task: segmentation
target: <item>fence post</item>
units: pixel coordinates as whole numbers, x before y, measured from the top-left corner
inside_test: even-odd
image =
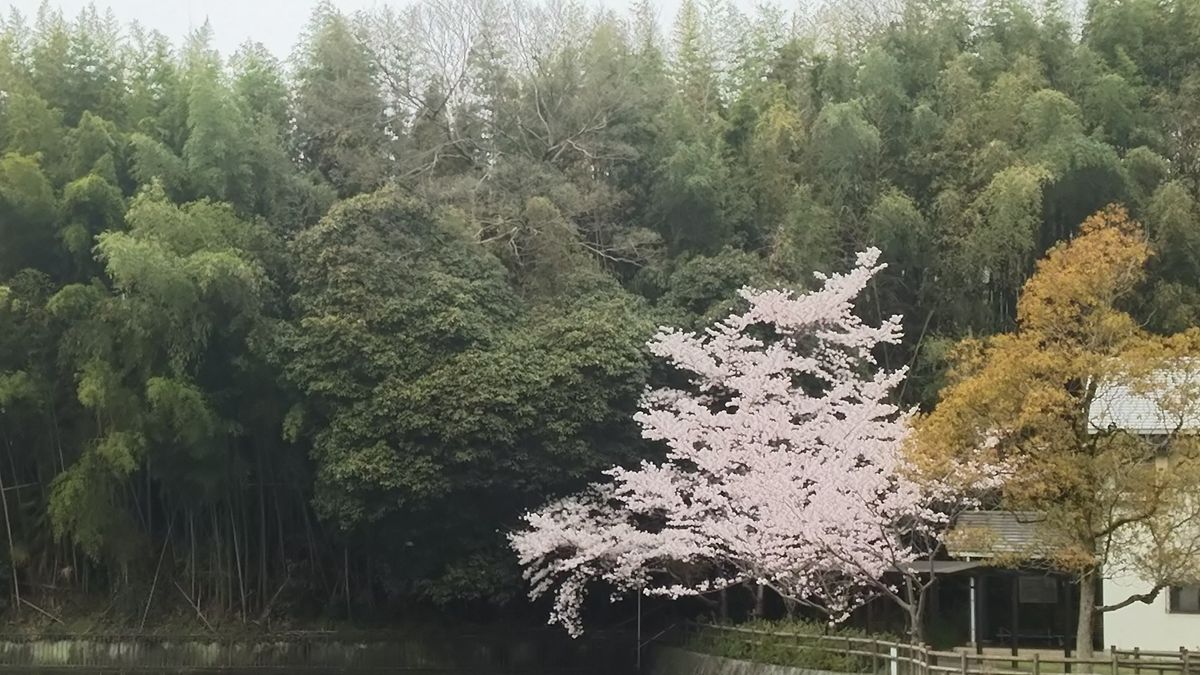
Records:
[[[639,585],[637,598],[636,633],[636,639],[635,666],[637,674],[642,672],[642,589]]]
[[[879,675],[879,646],[877,638],[872,638],[872,673],[875,675]]]
[[[1133,649],[1134,669],[1135,675],[1140,675],[1140,646]]]
[[[1181,659],[1181,667],[1182,675],[1189,675],[1190,671],[1189,664],[1189,651],[1184,647],[1180,647]]]
[[[890,662],[889,675],[899,675],[898,670],[898,647],[894,644],[889,647],[889,656]]]
[[[960,675],[968,675],[968,656],[965,650],[960,653]],[[1036,671],[1034,675],[1037,675]]]
[[[1033,675],[1041,675],[1040,653],[1035,651],[1032,656],[1033,656]]]
[[[1064,644],[1064,674],[1069,675],[1072,673],[1072,662],[1071,664],[1072,652],[1069,644]]]
[[[1112,675],[1119,675],[1119,666],[1117,650],[1115,645],[1111,645],[1110,649],[1111,671]]]

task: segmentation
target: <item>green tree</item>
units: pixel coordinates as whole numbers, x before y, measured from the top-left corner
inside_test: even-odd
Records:
[[[59,216],[59,205],[52,186],[35,158],[9,153],[0,159],[0,239],[6,243],[0,250],[0,279],[6,279],[28,266],[47,273],[58,272],[59,248],[55,239]]]
[[[616,456],[628,459],[632,434],[621,415],[632,409],[644,378],[642,345],[650,331],[636,304],[603,275],[582,265],[556,279],[564,298],[526,305],[506,280],[505,268],[483,247],[441,221],[425,207],[388,190],[339,203],[318,225],[299,234],[292,248],[298,262],[297,318],[280,331],[279,348],[285,374],[306,398],[293,414],[295,431],[310,440],[316,471],[316,509],[352,536],[367,527],[392,526],[422,552],[404,564],[397,583],[420,584],[435,598],[465,597],[485,592],[490,576],[455,586],[459,567],[502,544],[493,527],[497,516],[513,518],[540,494],[579,481]]]
[[[108,229],[97,236],[96,254],[114,293],[97,283],[67,285],[50,298],[47,308],[66,325],[59,352],[72,369],[87,436],[52,483],[47,510],[56,535],[68,539],[100,564],[129,566],[141,559],[153,539],[178,537],[182,573],[196,575],[195,562],[206,551],[217,553],[212,572],[225,580],[206,587],[220,605],[237,607],[243,615],[266,599],[248,600],[249,593],[261,593],[271,584],[250,564],[256,552],[264,561],[270,540],[237,545],[252,512],[266,529],[266,500],[252,511],[240,497],[258,474],[261,493],[263,454],[272,447],[255,444],[261,411],[252,404],[259,393],[252,338],[264,323],[271,287],[268,274],[274,240],[263,226],[240,220],[229,206],[204,201],[178,206],[169,202],[163,192],[152,188],[135,197],[125,215],[127,229]]]
[[[387,116],[372,61],[364,46],[355,35],[348,19],[326,2],[322,2],[314,12],[296,54],[295,122],[297,146],[302,162],[320,172],[344,197],[371,190],[380,185],[386,177],[390,143],[386,130]]]

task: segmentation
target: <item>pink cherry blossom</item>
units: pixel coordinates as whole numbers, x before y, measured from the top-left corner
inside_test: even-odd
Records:
[[[579,635],[582,603],[591,582],[606,582],[619,594],[632,591],[675,597],[702,594],[747,581],[765,584],[787,597],[825,610],[836,621],[872,594],[895,592],[884,577],[928,553],[930,535],[948,520],[940,505],[962,500],[949,484],[918,481],[906,471],[902,449],[911,415],[889,400],[906,371],[880,369],[872,353],[881,345],[897,343],[902,335],[899,316],[868,326],[854,312],[854,301],[881,268],[878,249],[859,253],[856,266],[845,274],[820,277],[821,288],[801,295],[785,290],[741,290],[746,307],[698,334],[662,328],[648,348],[688,377],[688,388],[648,390],[635,417],[646,439],[661,442],[667,450],[664,462],[608,470],[608,480],[525,515],[525,527],[509,537],[535,597],[553,593],[552,621]]]

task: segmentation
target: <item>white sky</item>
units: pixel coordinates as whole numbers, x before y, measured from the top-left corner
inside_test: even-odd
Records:
[[[201,25],[207,17],[214,28],[217,49],[227,56],[249,38],[261,42],[278,56],[286,58],[317,0],[95,0],[98,8],[111,7],[124,24],[135,20],[148,28],[159,30],[177,42],[192,28]],[[334,0],[334,4],[347,12],[386,4],[402,6],[408,3],[404,0]],[[33,17],[42,0],[0,0],[6,15],[9,7],[14,7],[28,17]],[[60,7],[67,16],[75,16],[90,0],[51,0],[51,6]],[[665,24],[670,22],[681,0],[660,0],[660,17]],[[632,4],[632,0],[589,0],[596,5],[625,10]],[[748,10],[759,4],[762,0],[735,0],[737,4]]]

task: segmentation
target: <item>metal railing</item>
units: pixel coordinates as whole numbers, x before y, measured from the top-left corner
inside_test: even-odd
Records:
[[[1089,673],[1095,675],[1200,675],[1200,668],[1193,660],[1193,654],[1183,647],[1177,652],[1111,649],[1098,652],[1091,658],[1081,658],[1032,650],[1028,653],[1006,654],[979,653],[968,649],[941,651],[925,645],[904,643],[870,638],[768,630],[706,624],[688,624],[681,633],[682,639],[676,646],[696,645],[695,636],[720,636],[727,640],[744,644],[752,651],[756,648],[813,653],[842,658],[855,665],[854,672],[885,673],[892,675],[1048,675],[1056,673]]]

